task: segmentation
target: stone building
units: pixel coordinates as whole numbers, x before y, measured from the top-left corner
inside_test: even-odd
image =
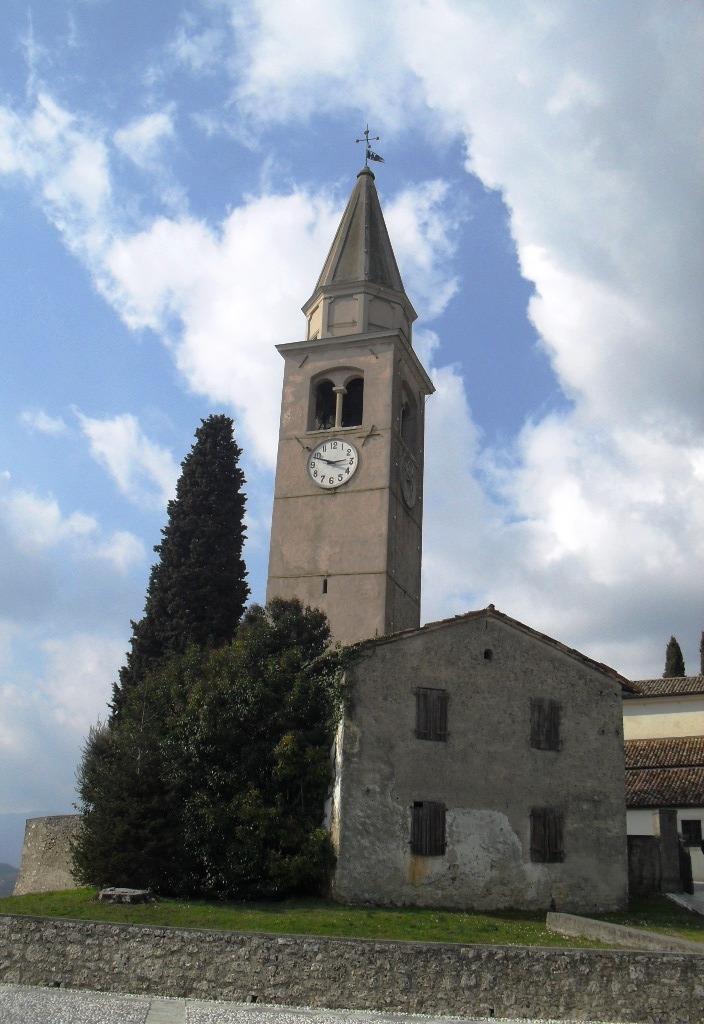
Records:
[[[420,587],[423,492],[424,401],[434,388],[412,347],[414,311],[403,288],[370,169],[360,173],[313,294],[303,307],[307,320],[306,340],[277,346],[285,362],[267,596],[296,597],[327,612],[335,640],[360,644],[346,679],[348,702],[336,745],[336,776],[329,823],[338,854],[333,894],[342,901],[484,908],[513,907],[595,910],[620,906],[626,898],[627,876],[621,689],[630,685],[614,671],[490,608],[420,628]]]
[[[337,737],[335,786],[330,823],[338,854],[334,897],[346,901],[487,909],[506,907],[591,911],[621,906],[626,899],[627,879],[621,692],[630,686],[621,675],[490,607],[362,645],[347,675],[347,709]]]

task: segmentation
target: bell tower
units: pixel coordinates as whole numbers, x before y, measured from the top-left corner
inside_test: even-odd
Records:
[[[385,224],[371,170],[365,166],[359,174],[313,294],[302,308],[307,320],[306,340],[276,346],[285,361],[268,578],[267,597],[296,598],[327,613],[334,639],[345,644],[419,626],[423,494],[424,402],[435,389],[412,347],[411,332],[416,315],[403,286]]]

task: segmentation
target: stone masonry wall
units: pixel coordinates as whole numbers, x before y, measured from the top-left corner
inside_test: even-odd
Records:
[[[0,915],[0,982],[45,985],[244,1001],[255,995],[258,1002],[309,1006],[520,1018],[524,1016],[578,1020],[597,1019],[645,1024],[689,1024],[704,1019],[704,960],[695,954],[387,942],[178,929]]]
[[[332,819],[339,823],[333,894],[341,902],[368,903],[486,909],[519,908],[591,913],[618,909],[627,898],[626,818],[621,693],[617,681],[486,611],[486,617],[453,620],[428,629],[383,640],[364,650],[347,671],[347,707],[339,742]],[[413,804],[425,800],[445,805],[445,848],[441,855],[423,856],[410,850]],[[531,808],[558,809],[564,820],[564,857],[551,863],[534,861],[531,854]],[[416,736],[416,687],[438,688],[447,694],[447,735],[443,741],[429,741]],[[559,750],[542,750],[531,746],[531,702],[534,698],[556,700],[561,706]]]
[[[76,888],[77,884],[74,880],[71,871],[71,860],[70,843],[77,830],[80,820],[78,815],[59,815],[27,819],[20,871],[14,889],[14,895],[70,889]]]

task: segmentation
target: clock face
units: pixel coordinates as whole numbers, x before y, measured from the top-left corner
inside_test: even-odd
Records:
[[[337,439],[333,438],[319,443],[308,455],[307,466],[309,475],[315,484],[323,488],[331,490],[344,485],[354,474],[358,466],[359,458],[358,451],[352,443],[343,439]]]
[[[401,459],[400,466],[400,474],[401,490],[404,501],[409,508],[413,507],[417,500],[417,473],[415,465],[409,455],[404,453]]]

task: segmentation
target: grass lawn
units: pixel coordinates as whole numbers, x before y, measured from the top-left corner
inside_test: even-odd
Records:
[[[95,900],[96,890],[86,888],[61,892],[0,898],[0,913],[100,920],[113,922],[213,929],[384,939],[492,944],[596,947],[602,944],[580,939],[564,938],[546,930],[542,913],[510,911],[487,914],[405,908],[387,909],[341,905],[322,900],[292,900],[275,903],[253,903],[245,904],[163,899],[153,905],[113,906],[100,904]],[[654,929],[683,937],[704,940],[704,919],[661,897],[632,904],[627,913],[603,915],[605,920]]]

